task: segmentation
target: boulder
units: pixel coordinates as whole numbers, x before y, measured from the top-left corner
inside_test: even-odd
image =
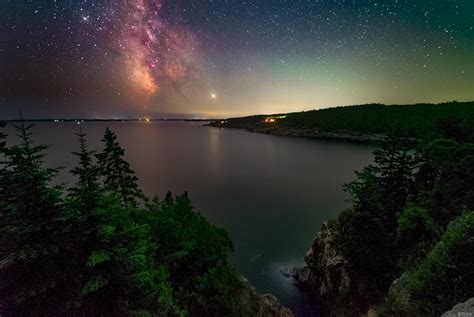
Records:
[[[405,307],[409,307],[410,305],[411,296],[409,290],[408,284],[409,280],[408,273],[405,272],[397,279],[393,281],[391,285],[388,293],[388,297],[390,297],[394,299],[399,303]]]
[[[444,317],[474,317],[474,297],[473,297],[466,301],[466,302],[455,305],[450,311],[446,312],[441,316]]]

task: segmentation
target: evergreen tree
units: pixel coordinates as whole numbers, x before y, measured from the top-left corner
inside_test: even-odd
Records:
[[[374,151],[374,164],[365,168],[360,172],[356,172],[357,179],[350,183],[344,185],[345,190],[351,194],[353,204],[356,209],[366,212],[374,213],[376,217],[383,218],[384,224],[389,231],[393,231],[396,227],[397,213],[403,210],[410,195],[414,193],[414,172],[417,167],[417,161],[413,153],[410,152],[414,146],[413,142],[399,137],[396,134],[389,137],[380,148]]]
[[[114,196],[106,195],[101,195],[96,207],[91,211],[92,216],[85,219],[82,225],[84,238],[79,241],[82,255],[76,258],[82,265],[80,292],[81,298],[78,312],[86,313],[92,315],[128,315],[136,311],[160,312],[164,310],[160,296],[172,293],[166,287],[167,273],[154,265],[152,255],[155,245],[148,239],[148,228],[144,225],[138,226],[131,217],[132,207],[125,205]]]
[[[106,190],[117,194],[121,200],[125,203],[133,205],[137,205],[137,199],[144,198],[143,194],[139,188],[137,182],[138,180],[128,162],[124,160],[124,150],[118,142],[115,133],[108,128],[106,128],[104,136],[102,140],[104,144],[104,150],[97,155],[101,175],[103,178],[104,187]]]
[[[149,240],[148,225],[136,223],[134,217],[137,207],[123,202],[117,196],[106,193],[98,182],[99,168],[93,162],[94,151],[88,151],[84,133],[78,133],[80,152],[74,153],[79,159],[78,165],[70,172],[78,177],[76,185],[70,190],[68,209],[69,223],[73,225],[68,231],[70,239],[76,250],[73,256],[76,263],[76,279],[73,285],[78,291],[78,295],[70,312],[95,315],[129,315],[135,313],[164,313],[178,311],[171,296],[172,292],[166,281],[168,276],[167,270],[155,264],[152,256],[156,245]]]
[[[417,166],[413,153],[409,152],[414,149],[414,143],[408,139],[399,137],[397,133],[388,138],[382,147],[374,152],[374,159],[376,170],[380,179],[380,183],[382,210],[391,231],[395,230],[396,224],[396,219],[397,213],[401,211],[406,204],[409,195],[413,193],[414,181],[414,171]]]
[[[389,137],[381,148],[374,152],[375,165],[371,165],[356,173],[357,179],[353,182],[345,185],[345,189],[352,195],[353,208],[341,214],[340,219],[343,229],[343,251],[349,260],[355,288],[350,296],[361,305],[366,305],[371,301],[376,301],[382,297],[398,273],[397,260],[397,250],[395,242],[397,225],[397,214],[403,210],[409,196],[413,190],[413,175],[416,164],[413,155],[409,152],[412,147],[411,142],[396,136]]]
[[[80,205],[82,210],[85,212],[90,212],[90,210],[96,207],[101,191],[101,187],[98,180],[99,178],[99,170],[98,166],[94,164],[93,160],[95,152],[87,149],[86,134],[82,133],[82,128],[78,135],[77,133],[80,150],[79,152],[73,152],[73,154],[79,158],[79,164],[71,170],[71,174],[79,178],[76,187],[71,188],[71,197],[75,198]]]
[[[34,145],[31,139],[31,126],[22,122],[16,128],[20,144],[4,148],[5,160],[1,175],[3,190],[0,218],[0,237],[1,241],[0,254],[0,314],[10,316],[18,316],[41,315],[60,312],[65,308],[60,306],[68,295],[61,272],[61,259],[58,255],[62,247],[61,231],[62,223],[61,217],[63,207],[59,188],[49,186],[57,170],[42,167],[44,151],[47,147],[43,145]],[[48,297],[48,301],[43,300]]]
[[[87,149],[86,135],[81,131],[77,134],[79,143],[79,152],[73,152],[74,155],[78,157],[78,165],[71,170],[71,174],[78,178],[76,185],[70,188],[65,205],[64,221],[65,219],[63,240],[66,247],[64,255],[72,260],[65,269],[68,278],[68,286],[74,291],[73,295],[68,300],[69,311],[79,310],[83,312],[85,304],[81,290],[85,284],[86,262],[96,243],[94,231],[99,223],[99,218],[95,215],[94,210],[99,207],[102,191],[98,181],[98,168],[93,161],[93,156],[94,152]]]
[[[157,262],[162,263],[168,268],[170,275],[169,279],[174,291],[175,297],[180,306],[185,308],[191,316],[211,316],[215,315],[232,316],[238,309],[233,293],[241,284],[239,277],[227,262],[227,258],[233,247],[227,232],[212,225],[203,217],[193,209],[187,193],[175,198],[169,191],[162,202],[155,200],[147,204],[148,213],[144,213],[145,221],[151,225],[150,233],[153,241],[159,241],[159,247],[155,252],[155,258]]]
[[[418,150],[421,164],[416,174],[417,193],[414,202],[429,212],[430,216],[443,231],[450,222],[464,211],[474,209],[474,171],[474,144],[466,142],[460,142],[450,139],[436,139],[428,142]]]

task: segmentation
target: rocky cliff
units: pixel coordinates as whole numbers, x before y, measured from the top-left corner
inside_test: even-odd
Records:
[[[334,220],[323,224],[322,230],[318,233],[313,242],[305,257],[307,267],[296,270],[296,279],[299,286],[310,291],[314,295],[315,300],[328,315],[346,315],[346,307],[350,306],[350,300],[347,295],[349,294],[351,287],[351,280],[348,268],[348,263],[343,254],[341,247],[341,226],[338,220]],[[352,306],[352,316],[357,309],[356,306]]]
[[[239,303],[241,308],[241,312],[242,316],[267,317],[293,317],[293,313],[287,308],[282,305],[275,296],[268,294],[261,295],[249,282],[249,281],[242,277],[242,286],[237,295]]]

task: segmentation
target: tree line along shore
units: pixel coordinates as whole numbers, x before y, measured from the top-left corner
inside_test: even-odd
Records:
[[[360,142],[378,142],[383,141],[384,136],[397,129],[400,135],[409,138],[415,138],[419,139],[432,137],[438,132],[437,125],[442,119],[449,118],[462,121],[464,125],[474,127],[474,102],[450,102],[437,104],[391,105],[373,104],[338,107],[300,112],[281,114],[251,116],[212,121],[209,125],[222,128],[236,128],[256,132],[279,135],[342,140]]]

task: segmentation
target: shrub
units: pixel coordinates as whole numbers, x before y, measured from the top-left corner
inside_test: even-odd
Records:
[[[426,259],[410,274],[409,287],[418,312],[423,314],[433,316],[437,316],[446,311],[456,304],[464,301],[473,296],[474,274],[473,268],[474,266],[474,212],[466,212],[465,214],[452,222],[448,227],[441,240],[428,255]]]

